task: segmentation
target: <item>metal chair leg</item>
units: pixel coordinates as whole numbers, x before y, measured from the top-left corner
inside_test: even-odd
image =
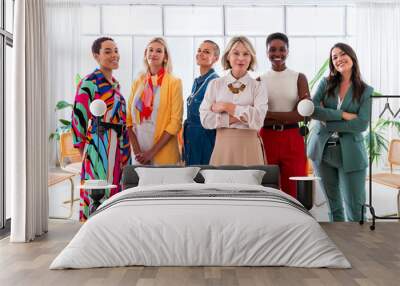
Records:
[[[65,217],[61,216],[49,216],[50,219],[70,219],[72,217],[73,213],[74,195],[74,186],[73,179],[71,178],[69,178],[69,180],[71,184],[70,202],[70,208],[69,215]]]
[[[69,199],[62,202],[64,204],[70,204],[71,200]],[[79,198],[74,198],[74,202],[80,201],[79,200]]]
[[[68,218],[69,220],[72,217],[73,213],[74,196],[74,184],[72,178],[69,178],[71,185],[71,195],[70,193],[71,198],[70,207],[70,212]]]
[[[397,198],[397,202],[398,216],[400,219],[400,188],[398,191]]]

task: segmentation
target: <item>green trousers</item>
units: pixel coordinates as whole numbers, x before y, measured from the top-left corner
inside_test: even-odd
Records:
[[[362,206],[365,202],[366,198],[365,180],[366,174],[366,169],[350,172],[343,172],[342,155],[340,145],[335,146],[326,146],[323,153],[321,164],[317,166],[314,166],[317,174],[316,175],[320,177],[329,203],[331,213],[330,214],[331,220],[336,221],[345,221],[345,213],[348,221],[361,221],[361,212]]]

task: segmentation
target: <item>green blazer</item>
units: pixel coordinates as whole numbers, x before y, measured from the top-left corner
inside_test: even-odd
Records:
[[[373,88],[367,85],[359,101],[353,99],[353,89],[351,85],[348,90],[340,109],[337,111],[338,97],[338,87],[335,91],[335,97],[329,96],[326,93],[327,81],[325,77],[320,83],[313,99],[315,110],[311,118],[318,120],[310,135],[307,151],[308,157],[318,166],[321,162],[324,149],[329,137],[336,131],[339,135],[340,146],[342,153],[343,168],[345,172],[350,172],[365,169],[368,165],[368,158],[364,142],[363,131],[367,130],[370,118],[371,98],[373,92]],[[358,118],[348,121],[342,120],[342,111],[358,114]],[[320,106],[322,102],[324,107]]]

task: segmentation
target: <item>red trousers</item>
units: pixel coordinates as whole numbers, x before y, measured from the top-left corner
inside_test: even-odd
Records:
[[[280,169],[280,177],[281,189],[286,193],[296,198],[297,193],[296,182],[289,180],[289,177],[296,176],[307,176],[306,167],[307,160],[305,152],[304,139],[300,134],[298,128],[286,129],[282,131],[277,131],[270,129],[265,129],[263,128],[259,131],[263,141],[268,164],[272,164],[279,165]]]

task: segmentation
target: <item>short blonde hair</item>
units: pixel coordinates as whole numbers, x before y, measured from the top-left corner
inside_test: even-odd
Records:
[[[230,63],[229,64],[228,56],[233,47],[238,43],[242,43],[249,52],[251,56],[251,60],[249,66],[246,70],[252,70],[253,72],[257,63],[256,58],[256,54],[255,50],[253,46],[247,37],[243,36],[236,36],[231,39],[228,44],[224,52],[222,59],[221,58],[222,65],[225,70],[233,68],[232,67]]]
[[[152,39],[151,39],[147,45],[144,51],[144,65],[149,72],[149,68],[150,68],[146,58],[147,49],[149,45],[155,42],[159,43],[160,44],[164,47],[165,57],[163,64],[164,69],[168,72],[171,73],[172,71],[172,65],[171,54],[170,54],[168,46],[165,40],[161,37],[156,37]]]

